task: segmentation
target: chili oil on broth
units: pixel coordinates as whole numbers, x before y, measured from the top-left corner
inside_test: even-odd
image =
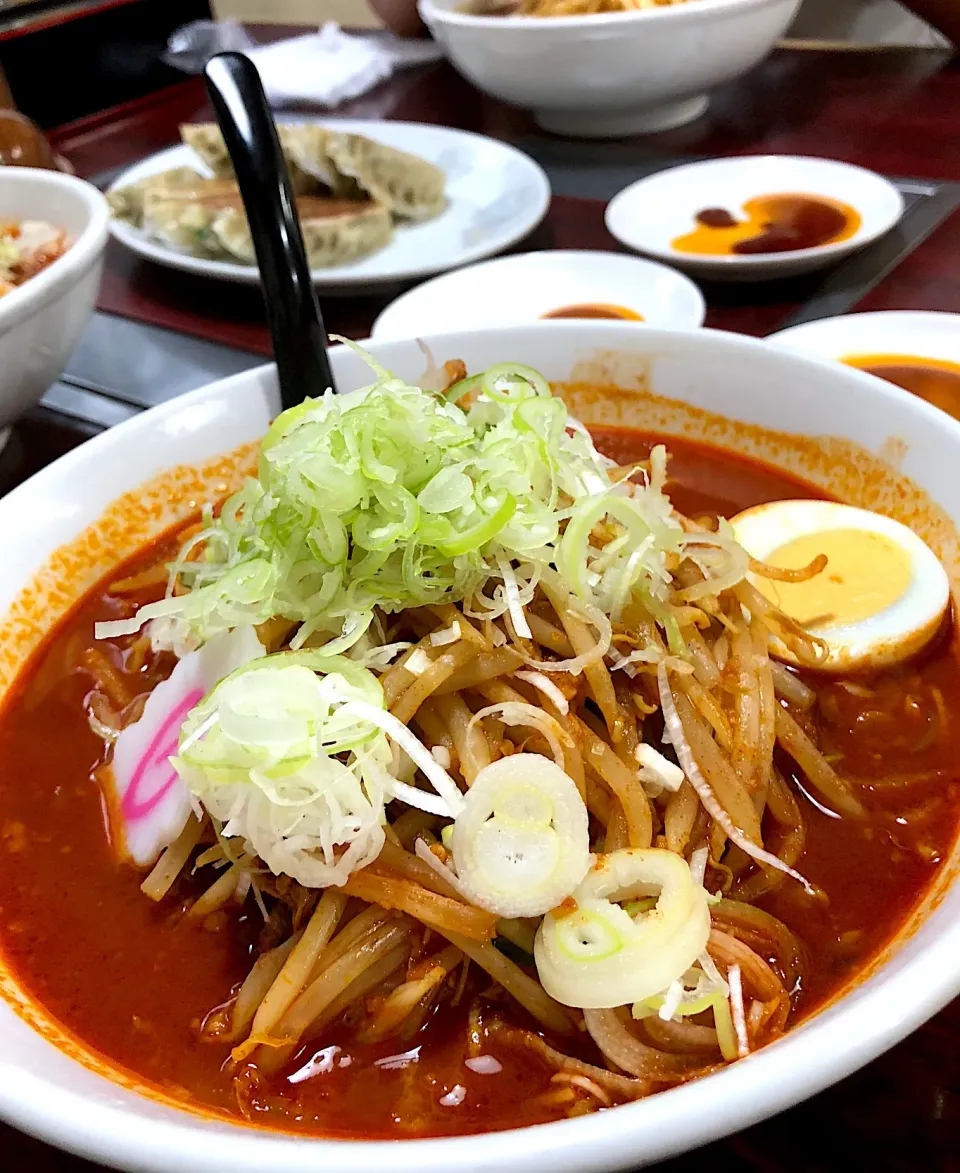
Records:
[[[89,777],[102,745],[89,729],[82,705],[89,684],[64,659],[70,640],[48,640],[10,691],[0,721],[0,884],[14,895],[0,907],[0,942],[10,969],[27,997],[4,974],[6,995],[29,1020],[97,1070],[188,1107],[232,1118],[323,1135],[377,1135],[370,1106],[382,1103],[384,1082],[396,1080],[406,1092],[444,1078],[447,1057],[462,1084],[462,1040],[442,1019],[432,1021],[417,1063],[384,1070],[367,1054],[369,1079],[361,1062],[332,1068],[314,1107],[288,1118],[290,1087],[255,1089],[243,1098],[243,1110],[227,1080],[214,1086],[221,1073],[224,1048],[198,1041],[197,1028],[247,973],[256,925],[247,915],[214,926],[181,925],[177,903],[157,909],[139,891],[140,873],[116,863],[106,841],[106,823],[97,786]],[[859,462],[854,494],[888,483],[900,511],[918,519],[952,572],[954,529],[916,488],[847,442],[806,441],[767,433],[644,393],[581,384],[564,388],[565,395],[587,421],[599,418],[610,424],[634,415],[638,405],[665,431],[684,430],[778,457],[826,487],[841,490],[851,467]],[[707,510],[712,499],[722,512],[772,497],[825,494],[757,462],[732,462],[746,483],[714,498],[701,488],[698,501],[695,468],[712,466],[715,479],[729,454],[679,439],[666,439],[675,454],[671,487],[679,508]],[[864,972],[861,959],[897,929],[891,918],[873,938],[864,936],[851,915],[827,922],[818,913],[806,930],[812,935],[825,924],[838,945],[823,950],[828,966],[819,988],[801,989],[797,1008],[803,1014]],[[96,974],[98,996],[104,988],[130,987],[125,1009],[137,1031],[122,1029],[120,1014],[94,1028],[102,1035],[79,1024],[77,988],[71,988],[70,976]],[[545,1067],[512,1049],[502,1074],[475,1078],[488,1093],[495,1082],[510,1113],[547,1074]],[[34,801],[13,786],[8,761],[38,777],[56,759],[45,718],[53,715],[69,769],[58,769],[50,804],[34,791]],[[18,618],[8,630],[19,633],[18,644],[2,643],[9,672],[21,665],[37,635],[24,634],[23,614],[42,615],[43,590],[64,590],[48,575],[24,594]],[[74,653],[92,643],[93,622],[116,617],[115,605],[95,591],[75,609],[56,634],[75,629]],[[64,884],[46,901],[20,870],[28,842],[50,872],[67,867],[83,882]],[[829,836],[840,834],[839,826],[826,821],[822,830],[805,807],[821,852],[807,847],[817,876],[837,862]],[[490,1100],[455,1131],[478,1131],[533,1120],[511,1120]],[[55,926],[74,916],[82,929],[67,945],[62,927],[55,934],[59,974],[33,972],[31,960],[42,968]],[[956,678],[952,642],[935,648],[933,679],[942,679],[944,696]],[[88,574],[91,564],[106,569],[81,542],[57,554]],[[424,1129],[415,1110],[391,1121],[387,1135],[415,1135]],[[769,906],[805,936],[801,913],[774,901]],[[616,456],[627,456],[624,433],[599,438]],[[17,735],[14,717],[32,734],[19,749],[7,740]],[[110,580],[135,571],[144,555],[110,572]],[[114,930],[108,910],[120,909],[127,931]],[[352,1126],[350,1088],[357,1090],[359,1125]],[[920,882],[926,885],[937,863],[929,859]],[[338,1045],[338,1032],[323,1036],[324,1049]],[[52,830],[50,811],[66,831],[60,838]],[[106,1018],[101,1006],[91,1006],[92,1022]],[[853,882],[864,888],[863,876],[852,862]],[[320,1091],[316,1079],[292,1086]],[[942,889],[951,877],[941,868],[937,888]],[[920,891],[913,887],[901,903],[908,905]],[[458,1040],[448,1056],[441,1039]],[[157,999],[145,1012],[143,991]],[[188,509],[198,498],[184,495],[180,503]],[[90,937],[100,934],[91,961]],[[838,448],[847,456],[846,464],[834,460]],[[629,438],[647,449],[652,439]],[[843,713],[835,736],[842,741]]]

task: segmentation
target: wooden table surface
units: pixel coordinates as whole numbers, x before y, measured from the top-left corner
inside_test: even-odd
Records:
[[[850,53],[784,50],[718,94],[707,117],[691,126],[643,140],[642,151],[657,154],[805,153],[842,159],[894,175],[960,180],[960,65],[938,52],[899,50]],[[702,1150],[661,1165],[664,1173],[753,1169],[759,1173],[956,1173],[960,1166],[960,1000],[896,1048],[854,1076],[786,1113]],[[200,82],[191,79],[154,97],[62,129],[53,139],[82,175],[93,176],[174,143],[178,122],[208,115]],[[532,133],[527,118],[474,91],[443,63],[400,76],[341,112],[353,115],[439,122],[508,140]],[[960,311],[960,214],[952,217],[858,308],[910,308]],[[106,309],[146,299],[154,306],[168,276],[112,250],[104,292]],[[93,1167],[0,1125],[0,1170],[77,1173]],[[30,471],[85,437],[35,418],[19,426],[11,458],[20,462],[5,478]],[[609,244],[592,201],[563,200],[550,229],[567,247],[603,247]],[[779,311],[758,290],[711,307],[713,324],[756,334],[774,327]],[[236,291],[210,286],[208,290],[220,306],[225,340],[257,345],[262,319],[255,299],[232,300]],[[337,308],[351,334],[366,332],[377,306],[369,298]],[[625,145],[597,144],[588,150],[618,154]]]

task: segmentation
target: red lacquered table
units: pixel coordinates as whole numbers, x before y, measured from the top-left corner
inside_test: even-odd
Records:
[[[719,92],[708,116],[693,125],[633,144],[597,145],[587,150],[620,154],[701,155],[779,152],[832,156],[894,175],[960,181],[960,65],[937,52],[897,50],[856,53],[782,50],[744,79]],[[763,1173],[908,1173],[955,1173],[960,1167],[960,1002],[955,1002],[918,1032],[867,1068],[796,1108],[712,1146],[660,1166],[670,1173],[747,1170]],[[184,280],[111,246],[100,308],[252,351],[268,350],[262,308],[256,291]],[[59,130],[53,142],[83,176],[96,176],[176,142],[178,123],[210,116],[200,82],[190,80],[152,97]],[[523,139],[534,131],[525,116],[485,98],[442,64],[401,76],[337,113],[442,123],[506,139]],[[856,308],[960,310],[960,214],[952,215]],[[558,196],[545,223],[524,247],[613,248],[597,201]],[[760,335],[776,328],[794,307],[757,287],[742,296],[711,299],[708,325]],[[0,1169],[79,1172],[92,1166],[0,1125]],[[37,416],[18,427],[22,476],[86,437],[68,426]],[[366,333],[385,299],[372,296],[324,301],[331,328],[358,338]]]

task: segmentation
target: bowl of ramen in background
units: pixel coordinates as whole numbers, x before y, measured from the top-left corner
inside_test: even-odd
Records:
[[[61,374],[92,313],[99,288],[103,253],[108,231],[109,211],[104,196],[88,182],[55,171],[6,166],[0,168],[0,223],[44,222],[65,233],[63,253],[0,297],[0,430],[4,428],[39,398]]]
[[[479,1134],[404,1141],[324,1138],[265,1131],[223,1110],[184,1103],[173,1065],[187,1042],[186,1030],[155,1043],[165,1060],[163,1087],[146,1085],[127,1064],[123,1070],[72,1030],[68,1006],[59,1022],[9,964],[9,928],[0,930],[0,1116],[22,1129],[104,1164],[145,1173],[261,1173],[265,1168],[307,1173],[330,1167],[349,1173],[444,1173],[467,1166],[476,1173],[560,1173],[637,1168],[750,1125],[845,1077],[908,1034],[960,992],[960,851],[948,840],[912,905],[877,940],[877,950],[853,969],[814,1012],[783,1037],[722,1071],[604,1112],[499,1132],[497,1118],[478,1120]],[[886,514],[910,526],[941,560],[955,598],[960,582],[959,424],[915,397],[853,369],[783,352],[759,341],[711,331],[681,332],[616,324],[569,321],[442,335],[425,339],[436,361],[461,360],[471,372],[502,362],[527,363],[561,386],[572,411],[592,428],[638,424],[677,446],[701,449],[716,485],[752,457],[811,487],[808,491]],[[279,409],[275,368],[267,365],[198,390],[143,414],[72,451],[0,501],[6,555],[0,565],[0,611],[5,612],[0,688],[9,694],[18,671],[66,611],[118,565],[208,498],[222,493],[239,468],[226,455],[258,441]],[[375,359],[411,383],[423,375],[424,353],[412,340],[370,344]],[[338,346],[330,358],[341,391],[369,384],[371,376],[359,355]],[[88,950],[92,981],[103,983],[96,937],[97,896],[89,933],[71,947]],[[110,989],[99,985],[99,997],[112,1007]],[[849,881],[869,891],[867,876]]]
[[[473,0],[420,0],[419,13],[458,71],[483,90],[508,103],[532,111],[539,125],[548,131],[578,137],[612,137],[661,131],[692,121],[706,111],[710,90],[745,73],[769,53],[794,16],[800,0],[699,0],[582,15],[542,16],[477,14]]]

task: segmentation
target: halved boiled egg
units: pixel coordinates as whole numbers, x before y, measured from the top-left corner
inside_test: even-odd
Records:
[[[936,555],[904,524],[872,512],[829,501],[787,500],[756,506],[737,515],[731,522],[738,541],[754,559],[780,569],[797,570],[808,566],[820,555],[826,556],[826,565],[817,573],[801,582],[778,581],[750,574],[752,584],[784,612],[826,643],[828,655],[819,670],[837,673],[889,665],[917,653],[936,633],[951,599],[948,578]],[[797,663],[790,650],[777,641],[770,646],[777,659]]]

